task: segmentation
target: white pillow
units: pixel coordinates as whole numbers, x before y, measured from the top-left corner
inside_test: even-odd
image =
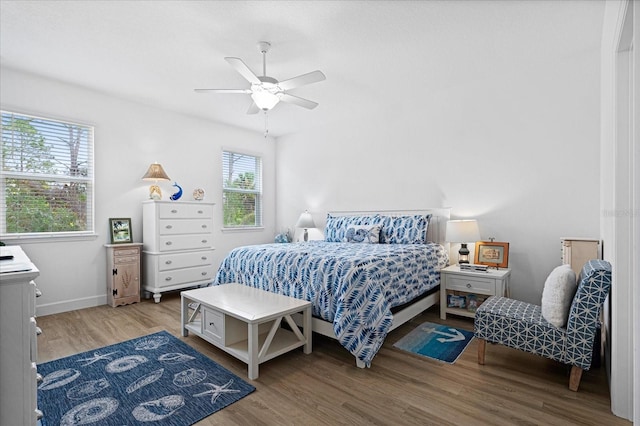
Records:
[[[570,307],[577,288],[577,282],[575,273],[568,264],[556,267],[550,274],[546,280],[542,295],[542,301],[541,305],[542,315],[548,322],[558,327],[564,327],[567,323]]]

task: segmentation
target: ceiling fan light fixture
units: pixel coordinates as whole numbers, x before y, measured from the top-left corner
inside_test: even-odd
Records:
[[[269,92],[265,90],[258,91],[254,91],[251,95],[252,99],[258,107],[264,111],[270,110],[277,105],[280,100],[278,96]]]

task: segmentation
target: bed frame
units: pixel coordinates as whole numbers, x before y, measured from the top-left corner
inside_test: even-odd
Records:
[[[443,245],[448,252],[448,245],[445,241],[445,235],[446,223],[450,217],[450,208],[430,208],[432,209],[414,210],[359,211],[350,211],[328,212],[334,216],[352,216],[378,214],[391,215],[409,215],[430,214],[432,215],[427,232],[427,241],[438,243]],[[393,318],[389,332],[410,320],[417,315],[439,302],[440,298],[440,291],[436,290],[425,297],[420,298],[414,302],[403,305],[401,310],[393,313]],[[312,331],[334,339],[337,339],[331,322],[326,321],[319,318],[312,317]],[[297,315],[294,319],[299,326],[302,326],[302,315]],[[362,368],[366,367],[365,363],[356,358],[356,363],[357,367]]]

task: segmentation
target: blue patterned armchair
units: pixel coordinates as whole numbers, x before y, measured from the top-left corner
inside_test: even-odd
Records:
[[[486,300],[477,310],[474,323],[475,337],[479,339],[478,352],[478,364],[485,365],[486,341],[496,343],[546,357],[572,366],[568,388],[577,392],[583,371],[591,368],[594,340],[598,325],[600,309],[609,292],[611,281],[611,264],[602,260],[590,260],[583,267],[580,275],[578,288],[572,302],[566,327],[556,327],[543,318],[540,306],[503,297],[493,296]]]

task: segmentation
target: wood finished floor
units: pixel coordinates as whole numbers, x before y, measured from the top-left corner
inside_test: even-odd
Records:
[[[578,393],[568,390],[568,368],[544,358],[496,345],[487,345],[486,365],[478,366],[476,357],[477,341],[473,341],[455,364],[451,365],[408,354],[392,347],[393,343],[423,322],[430,321],[473,330],[473,320],[451,316],[444,322],[439,319],[437,305],[391,333],[369,369],[356,369],[354,358],[334,340],[314,334],[313,354],[305,355],[298,349],[260,365],[260,377],[254,381],[248,381],[246,365],[194,335],[180,338],[180,298],[178,292],[163,295],[161,303],[155,304],[152,299],[137,304],[115,308],[103,306],[37,318],[43,333],[38,339],[38,360],[44,362],[127,340],[162,330],[166,330],[255,386],[257,390],[243,399],[201,421],[198,425],[498,425],[625,425],[632,424],[611,414],[608,384],[604,367],[584,372]]]

